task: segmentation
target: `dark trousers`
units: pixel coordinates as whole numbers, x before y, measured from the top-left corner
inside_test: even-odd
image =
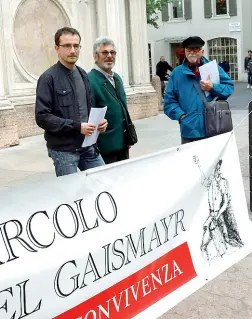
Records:
[[[165,89],[165,82],[163,81],[161,81],[161,93],[162,99],[164,97]]]
[[[204,139],[203,137],[199,138],[186,138],[181,136],[181,144],[185,144],[193,142]]]
[[[248,72],[248,84],[252,86],[252,73],[250,72]]]
[[[129,150],[130,149],[126,148],[125,149],[115,152],[107,154],[100,153],[106,165],[107,164],[108,164],[124,160],[129,159]]]

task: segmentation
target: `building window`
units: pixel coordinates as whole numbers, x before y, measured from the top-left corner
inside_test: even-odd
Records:
[[[214,38],[216,39],[209,40],[208,43],[209,55],[209,59],[212,60],[216,59],[218,64],[219,63],[224,59],[229,62],[230,68],[229,74],[232,79],[234,80],[238,80],[238,73],[237,52],[237,40],[232,38]]]
[[[214,7],[215,11],[214,9],[216,15],[227,15],[228,13],[228,0],[214,0],[214,4],[215,8]]]
[[[237,16],[237,0],[204,0],[204,14],[205,18],[209,19],[213,17],[231,16],[229,17]]]
[[[183,20],[181,21],[193,19],[192,18],[192,0],[171,0],[169,1],[171,2],[164,6],[163,10],[162,11],[162,21],[165,22],[171,20]],[[209,0],[211,5],[211,0]],[[136,1],[138,0],[133,0]]]
[[[184,1],[182,0],[174,0],[173,2],[169,4],[169,10],[171,19],[183,19],[184,17]]]

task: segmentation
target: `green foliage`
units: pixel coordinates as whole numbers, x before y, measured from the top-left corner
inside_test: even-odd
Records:
[[[155,27],[155,28],[159,28],[157,21],[158,20],[158,16],[159,14],[162,10],[168,3],[173,2],[173,0],[146,0],[147,18],[147,23]]]

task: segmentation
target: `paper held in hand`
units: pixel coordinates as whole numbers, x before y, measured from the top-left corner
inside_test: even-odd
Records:
[[[89,116],[88,123],[93,124],[96,126],[96,129],[91,136],[87,136],[86,134],[84,141],[82,145],[82,147],[85,147],[90,146],[96,143],[97,140],[99,135],[98,126],[100,122],[104,119],[107,110],[107,106],[106,106],[102,108],[91,108],[90,114]]]
[[[201,66],[199,68],[201,79],[201,80],[206,81],[210,78],[207,77],[210,77],[211,82],[214,83],[219,84],[220,82],[220,77],[218,67],[216,60],[214,60]],[[209,95],[209,93],[205,91],[206,95]]]

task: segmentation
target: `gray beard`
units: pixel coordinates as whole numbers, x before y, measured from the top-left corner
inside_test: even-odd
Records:
[[[115,64],[116,63],[112,63],[112,65],[110,66],[108,66],[104,64],[104,68],[108,70],[112,70]]]

